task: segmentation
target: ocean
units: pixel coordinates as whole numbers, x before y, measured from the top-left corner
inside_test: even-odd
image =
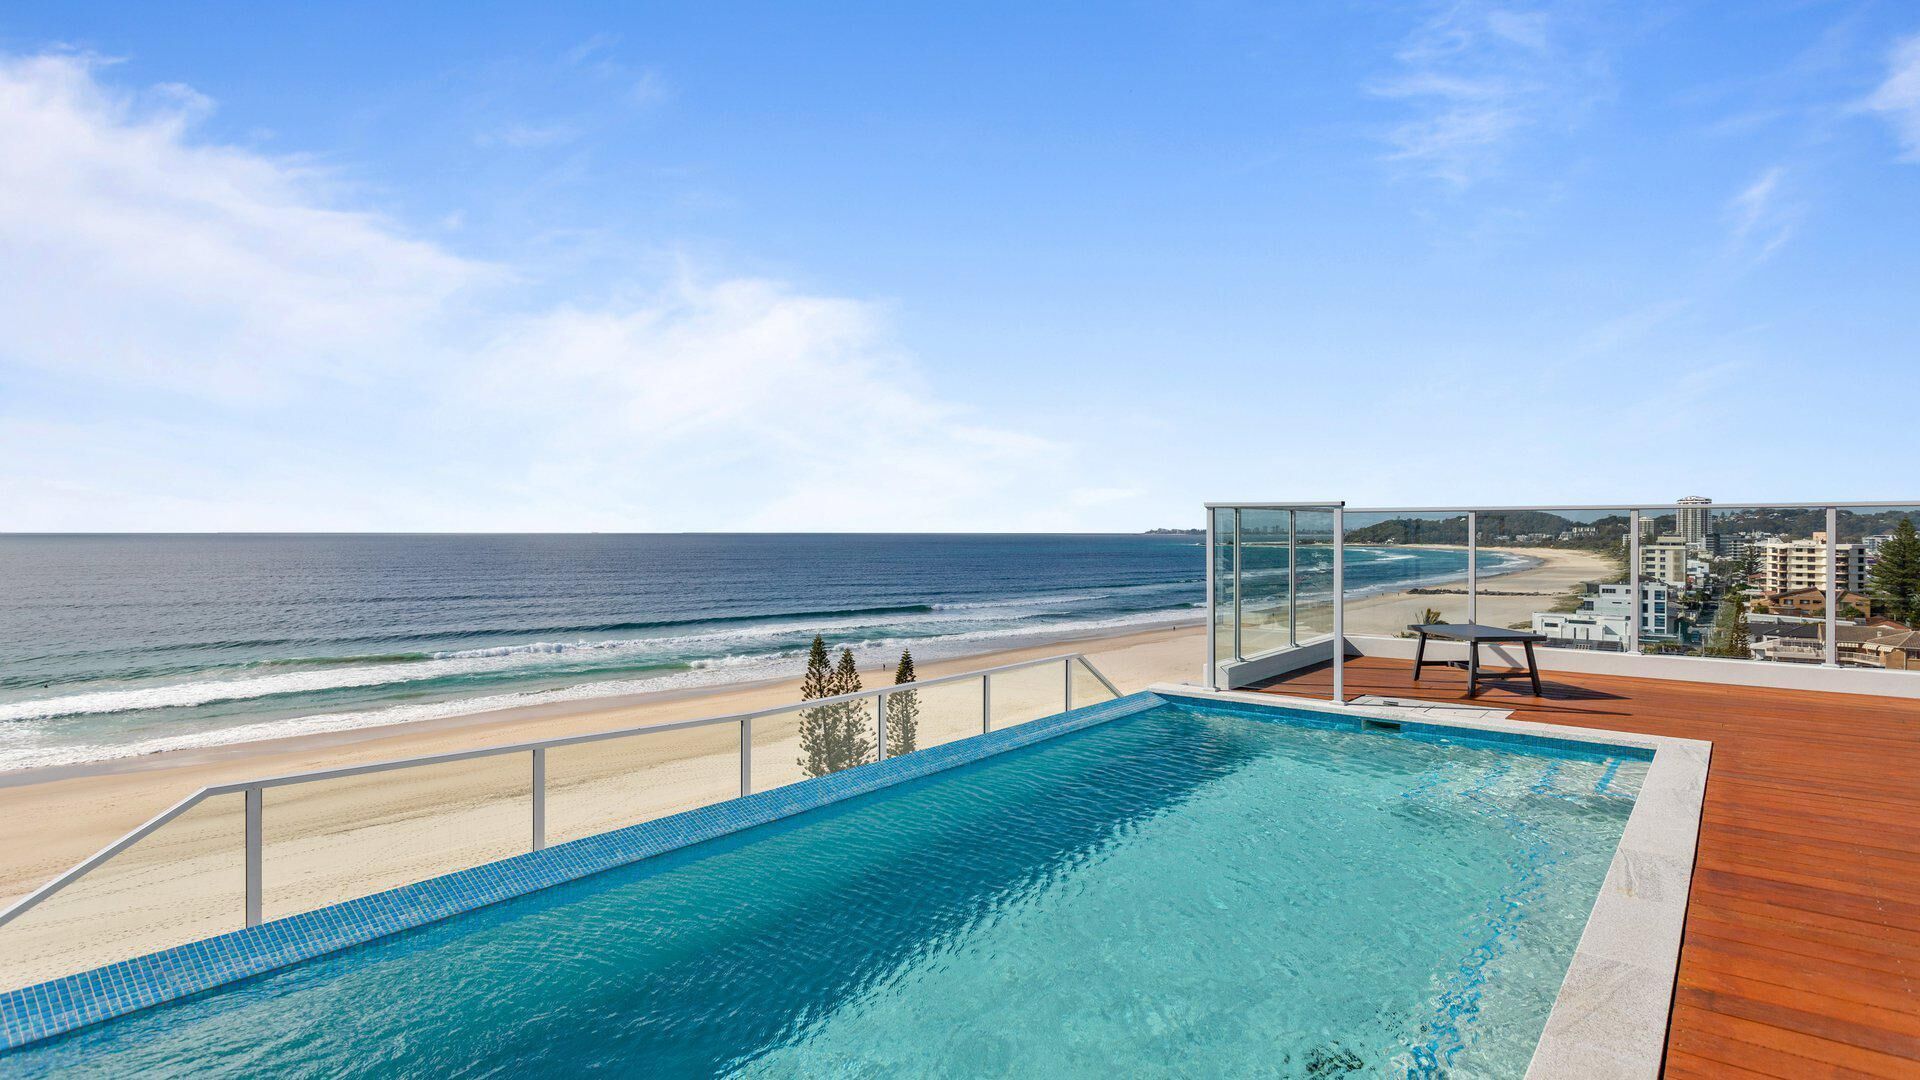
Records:
[[[812,636],[854,648],[863,664],[892,661],[904,647],[924,662],[1064,639],[1191,623],[1204,617],[1204,551],[1192,535],[665,534],[661,535],[24,535],[0,535],[0,771],[80,763],[271,737],[372,726],[521,705],[799,675]],[[1463,551],[1349,548],[1347,577],[1354,591],[1381,591],[1413,578],[1464,577]],[[1498,572],[1507,556],[1482,553],[1483,572]]]

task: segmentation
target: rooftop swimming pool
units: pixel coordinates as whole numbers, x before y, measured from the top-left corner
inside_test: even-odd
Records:
[[[1525,1071],[1647,771],[1646,752],[1358,731],[1311,713],[1170,699],[1139,712],[1,1055],[6,1075],[547,1075],[603,1069],[659,1075],[1081,1075],[1182,1074],[1519,1076]]]

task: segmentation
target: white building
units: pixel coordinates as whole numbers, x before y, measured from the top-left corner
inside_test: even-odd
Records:
[[[1755,546],[1758,572],[1755,583],[1766,592],[1784,592],[1809,588],[1824,589],[1827,581],[1827,533],[1816,531],[1811,539],[1780,539],[1765,541]],[[1867,550],[1862,544],[1844,543],[1834,545],[1834,555],[1837,565],[1837,587],[1842,592],[1865,592],[1867,585]]]
[[[1627,648],[1633,609],[1630,585],[1623,583],[1589,584],[1579,609],[1568,613],[1538,612],[1532,616],[1532,631],[1546,636],[1550,645],[1562,647],[1582,647],[1608,651],[1622,651]],[[1641,585],[1640,622],[1642,640],[1670,639],[1675,635],[1673,589],[1663,582],[1643,581]]]

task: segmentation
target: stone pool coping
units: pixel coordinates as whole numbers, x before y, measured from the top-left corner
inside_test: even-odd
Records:
[[[1706,741],[1516,720],[1507,711],[1428,705],[1349,705],[1264,693],[1217,691],[1189,685],[1155,684],[1148,691],[1160,696],[1280,707],[1406,724],[1649,750],[1653,758],[1526,1073],[1529,1080],[1658,1078],[1663,1061],[1712,744]]]

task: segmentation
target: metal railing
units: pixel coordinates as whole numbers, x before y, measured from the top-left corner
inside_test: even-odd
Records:
[[[266,791],[352,777],[416,769],[486,758],[527,755],[530,777],[529,852],[546,848],[547,756],[552,749],[701,728],[736,725],[739,731],[739,796],[753,794],[754,722],[767,717],[874,701],[874,761],[888,758],[888,698],[953,684],[980,683],[980,733],[995,730],[991,688],[994,677],[1054,665],[1061,666],[1060,698],[1065,710],[1075,708],[1075,673],[1082,670],[1107,694],[1119,698],[1120,690],[1083,655],[1072,653],[739,713],[335,768],[206,786],[191,794],[0,912],[0,929],[87,876],[205,800],[237,793],[244,798],[244,926],[255,926],[263,922],[263,859]]]
[[[1920,523],[1920,501],[1813,502],[1715,501],[1710,503],[1658,502],[1548,506],[1354,507],[1338,501],[1206,502],[1208,650],[1204,681],[1220,688],[1223,668],[1285,654],[1332,638],[1333,701],[1343,702],[1349,597],[1347,547],[1379,547],[1377,543],[1356,544],[1347,536],[1355,518],[1463,531],[1465,544],[1436,544],[1464,549],[1466,564],[1449,579],[1464,581],[1466,621],[1478,623],[1481,610],[1480,549],[1547,546],[1600,551],[1594,544],[1578,544],[1565,534],[1543,536],[1519,532],[1504,534],[1496,541],[1481,535],[1489,517],[1533,513],[1581,516],[1570,523],[1580,528],[1607,514],[1626,518],[1617,553],[1625,558],[1621,572],[1628,587],[1625,654],[1646,655],[1657,650],[1643,646],[1642,584],[1656,580],[1645,573],[1642,545],[1656,519],[1664,519],[1661,535],[1680,533],[1690,520],[1696,529],[1725,516],[1781,511],[1819,514],[1812,529],[1827,536],[1815,570],[1823,569],[1825,634],[1817,662],[1827,667],[1841,667],[1836,635],[1843,564],[1852,553],[1842,551],[1841,515],[1851,512],[1900,512]],[[1285,641],[1259,648],[1247,648],[1252,628],[1246,560],[1261,535],[1272,550],[1285,549]],[[1300,613],[1308,607],[1331,606],[1331,634],[1299,635]],[[1302,551],[1330,549],[1311,569],[1320,584],[1303,592]],[[1726,558],[1699,548],[1697,540],[1688,550],[1702,559]],[[1261,614],[1272,620],[1279,606],[1271,595]],[[1317,523],[1310,541],[1301,530],[1301,522],[1310,517]],[[1702,651],[1690,654],[1702,659],[1726,660]],[[1266,529],[1251,527],[1256,517]]]

